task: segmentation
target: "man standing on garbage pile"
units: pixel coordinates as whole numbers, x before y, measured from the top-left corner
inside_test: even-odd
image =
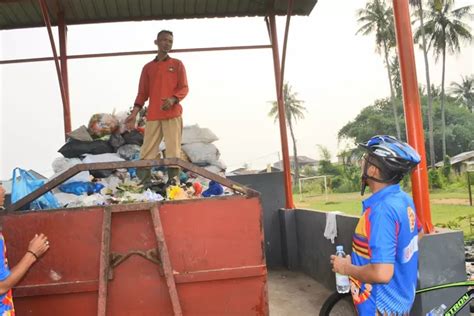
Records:
[[[25,254],[16,266],[14,266],[10,271],[6,255],[5,241],[2,233],[0,231],[0,315],[13,315],[15,314],[12,296],[12,289],[23,277],[30,268],[50,247],[48,239],[44,234],[36,235],[30,242]],[[0,184],[0,208],[4,207],[5,192],[4,188]]]
[[[173,33],[167,30],[163,30],[158,33],[155,43],[158,47],[158,53],[154,60],[146,64],[143,68],[140,79],[138,92],[132,112],[126,121],[129,130],[135,128],[136,116],[145,103],[149,99],[144,137],[144,142],[141,148],[140,159],[159,159],[159,145],[163,139],[166,147],[166,158],[180,158],[183,122],[182,121],[182,107],[180,103],[188,93],[188,86],[185,68],[180,60],[171,57],[167,54],[171,50],[173,43]],[[150,185],[151,175],[149,169],[139,169],[137,175],[145,186]],[[176,167],[169,167],[168,172],[168,181],[179,175],[180,170]]]

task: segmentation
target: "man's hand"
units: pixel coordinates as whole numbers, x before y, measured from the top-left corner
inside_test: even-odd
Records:
[[[170,98],[164,98],[162,99],[163,103],[161,107],[162,110],[166,111],[170,109],[171,107],[172,106],[178,102],[178,101],[176,97],[172,97]]]
[[[351,265],[351,259],[350,255],[346,255],[345,257],[335,256],[337,255],[331,255],[330,259],[332,267],[332,271],[343,275],[348,275],[348,270]]]
[[[136,117],[139,111],[140,111],[139,107],[135,106],[132,111],[130,115],[126,118],[125,122],[127,129],[127,130],[131,130],[135,129],[136,121]]]
[[[40,234],[40,235],[36,234],[35,236],[30,242],[28,247],[28,251],[30,251],[34,253],[38,258],[42,255],[49,249],[50,245],[48,239],[44,234]]]

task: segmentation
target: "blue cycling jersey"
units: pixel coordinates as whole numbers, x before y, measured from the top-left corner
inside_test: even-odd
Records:
[[[359,266],[370,264],[394,264],[394,275],[388,284],[374,284],[364,283],[351,277],[351,291],[354,303],[359,315],[376,315],[377,310],[383,315],[404,315],[409,312],[414,300],[416,287],[418,258],[418,233],[421,228],[418,222],[412,198],[402,191],[398,184],[388,186],[377,192],[363,202],[363,212],[354,233],[352,247],[352,264]]]

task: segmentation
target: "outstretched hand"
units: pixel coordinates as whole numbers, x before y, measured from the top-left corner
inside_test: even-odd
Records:
[[[34,238],[30,241],[28,248],[28,251],[31,252],[38,257],[42,256],[49,248],[50,246],[48,239],[42,232],[40,235],[36,234]]]

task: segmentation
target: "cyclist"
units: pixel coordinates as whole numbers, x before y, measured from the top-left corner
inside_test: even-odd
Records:
[[[363,195],[367,185],[373,194],[363,201],[363,212],[353,235],[352,256],[341,257],[331,256],[331,263],[335,272],[349,276],[351,281],[351,292],[354,303],[359,315],[408,315],[414,300],[417,277],[418,253],[418,235],[422,229],[418,222],[412,198],[401,190],[399,183],[420,161],[420,156],[411,146],[391,136],[373,136],[367,143],[359,145],[367,151],[362,158],[362,166],[361,195]]]

